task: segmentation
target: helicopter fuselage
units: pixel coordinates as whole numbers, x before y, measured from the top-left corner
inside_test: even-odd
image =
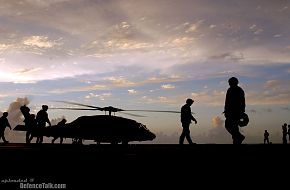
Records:
[[[156,138],[156,135],[146,128],[146,126],[134,120],[126,118],[116,116],[108,115],[94,115],[92,116],[81,116],[73,121],[62,126],[56,126],[56,125],[40,129],[37,127],[31,130],[37,135],[41,135],[49,137],[57,137],[77,139],[88,140],[93,140],[98,143],[114,143],[112,144],[122,143],[126,144],[132,141],[150,141]],[[17,128],[13,130],[21,130]],[[23,128],[21,131],[25,131]]]

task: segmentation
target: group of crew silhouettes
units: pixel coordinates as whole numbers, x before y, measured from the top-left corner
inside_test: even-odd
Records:
[[[246,126],[249,122],[248,117],[245,111],[246,104],[245,103],[245,94],[242,88],[238,86],[239,80],[235,77],[231,77],[228,81],[229,87],[227,91],[226,96],[224,108],[224,115],[226,119],[225,122],[225,127],[229,134],[231,135],[233,144],[242,144],[245,137],[240,131],[240,127]],[[189,126],[192,120],[197,124],[197,121],[192,115],[190,106],[193,104],[194,100],[190,99],[186,99],[186,104],[182,106],[181,111],[181,121],[183,129],[179,139],[179,144],[183,144],[185,137],[189,144],[195,144],[190,137],[190,133]]]
[[[42,136],[40,132],[35,134],[34,130],[36,126],[40,130],[46,127],[46,123],[48,123],[50,127],[51,126],[50,119],[49,121],[47,110],[48,110],[48,106],[46,105],[42,105],[42,108],[39,112],[38,110],[36,117],[35,115],[30,113],[30,109],[25,105],[23,106],[21,106],[20,109],[24,117],[24,121],[26,129],[27,129],[26,136],[26,143],[30,143],[33,138],[35,137],[37,138],[36,143],[42,143],[43,141],[43,134]]]
[[[240,131],[240,127],[246,126],[249,121],[247,114],[245,112],[246,103],[245,102],[245,94],[242,88],[238,86],[239,82],[236,77],[232,77],[227,81],[230,87],[227,89],[224,108],[225,124],[225,128],[231,136],[233,144],[240,144],[244,141],[245,137]],[[49,106],[45,105],[42,105],[42,109],[38,111],[36,116],[30,113],[30,109],[24,104],[20,109],[24,117],[24,121],[26,129],[26,143],[30,143],[35,136],[37,138],[36,143],[43,143],[43,135],[40,133],[36,133],[34,129],[37,127],[40,130],[46,127],[46,122],[51,126],[47,111]],[[191,106],[194,102],[194,100],[190,98],[186,99],[186,104],[181,107],[181,120],[182,132],[179,138],[179,144],[184,144],[185,137],[189,144],[197,144],[192,141],[190,135],[190,125],[193,120],[197,125],[197,120],[193,116],[191,110]],[[9,112],[4,112],[2,117],[0,119],[0,138],[4,139],[3,140],[5,144],[9,142],[5,139],[4,132],[6,127],[11,128],[7,118]],[[286,122],[282,127],[282,132],[283,136],[282,140],[283,144],[287,144],[287,134],[290,142],[290,125],[288,125],[288,131]],[[264,144],[270,144],[269,137],[269,133],[266,129],[264,132]],[[63,126],[66,122],[65,118],[58,123],[57,126]],[[53,144],[58,137],[54,137],[52,142]],[[60,136],[60,143],[63,143],[63,138]]]
[[[284,123],[282,126],[282,140],[283,144],[287,144],[288,143],[287,140],[287,136],[288,134],[288,139],[290,144],[290,125],[288,125],[288,130],[287,127],[287,123]]]
[[[290,143],[290,126],[289,124],[287,129],[287,123],[284,123],[282,126],[282,144],[286,144]],[[270,134],[269,134],[268,130],[265,130],[264,133],[264,144],[272,144],[272,143],[269,139]],[[287,137],[288,135],[288,139],[287,141]]]
[[[46,123],[48,123],[51,127],[51,123],[48,116],[47,109],[48,111],[48,106],[46,105],[42,105],[42,109],[38,111],[36,115],[30,113],[30,108],[25,105],[24,105],[20,107],[20,110],[24,117],[24,122],[26,130],[26,137],[25,139],[27,144],[31,143],[32,140],[35,136],[36,140],[36,143],[39,144],[43,143],[43,135],[40,131],[46,127]],[[2,138],[4,143],[8,143],[10,141],[7,141],[4,134],[6,126],[7,127],[9,127],[11,131],[11,127],[9,123],[7,118],[8,114],[8,112],[4,112],[2,117],[0,119],[0,138]],[[66,119],[62,119],[57,125],[58,126],[62,126],[66,123]],[[64,142],[62,137],[57,137],[57,136],[52,140],[52,144],[58,138],[60,138],[60,143]]]

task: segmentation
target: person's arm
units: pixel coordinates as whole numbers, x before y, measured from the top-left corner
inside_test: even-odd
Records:
[[[46,121],[49,125],[50,127],[51,125],[51,123],[48,117],[48,114],[46,112]]]
[[[245,111],[246,104],[245,101],[245,94],[243,90],[241,88],[241,112],[244,113]]]
[[[229,90],[230,92],[229,88],[226,93],[226,96],[224,104],[224,110],[223,112],[225,115],[228,110],[229,108],[229,98],[230,100],[229,93],[230,95]]]
[[[10,124],[7,119],[7,125],[10,129],[11,130],[12,129]]]
[[[197,124],[197,120],[191,115],[191,119],[196,123],[194,124]]]
[[[48,123],[50,127],[51,125],[51,123],[49,119],[47,119],[47,123]]]

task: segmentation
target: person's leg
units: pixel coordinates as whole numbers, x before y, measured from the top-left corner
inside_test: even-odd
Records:
[[[57,138],[58,137],[54,137],[51,142],[53,145],[55,141]]]
[[[39,143],[42,143],[43,141],[43,136],[40,136],[40,140]]]
[[[188,131],[187,131],[189,127],[188,128],[189,124],[187,127],[187,124],[183,123],[182,124],[182,129],[183,127],[182,132],[179,139],[179,144],[183,144],[184,142],[184,140],[187,135]]]
[[[287,137],[283,136],[283,144],[287,144]]]
[[[43,143],[43,135],[45,128],[45,123],[42,124],[38,126],[41,127],[39,129],[41,130],[39,131],[40,137],[39,135],[40,139],[39,137],[39,143]]]
[[[5,128],[3,129],[1,129],[0,134],[0,140],[2,137],[2,139],[4,143],[8,143],[8,142],[5,137]]]
[[[180,144],[183,144],[185,138],[186,138],[189,144],[193,144],[193,143],[190,136],[190,131],[189,129],[190,123],[183,123],[182,125],[183,129],[180,139]]]
[[[184,142],[185,135],[183,131],[182,134],[180,136],[179,140],[179,144],[183,144]]]
[[[29,140],[28,140],[29,142],[30,144],[34,136],[31,134]]]
[[[245,138],[245,136],[240,133],[238,125],[234,125],[233,128],[232,132],[233,138],[234,145],[235,144],[242,144],[242,143]]]
[[[225,123],[225,127],[228,132],[231,136],[233,141],[234,141],[234,139],[232,131],[232,127],[231,120],[228,118],[226,118]]]
[[[0,133],[0,141],[2,137],[3,142],[4,141],[3,137],[4,135],[4,131],[1,130]]]
[[[32,132],[28,131],[26,133],[26,143],[30,143],[30,139],[29,141],[31,133]]]
[[[186,135],[185,136],[189,144],[193,144],[192,140],[190,136],[190,132],[189,127],[186,131]]]
[[[234,144],[241,144],[242,142],[245,138],[245,136],[240,133],[238,124],[239,118],[237,117],[228,117],[230,118],[226,118],[225,123],[225,127],[228,132],[232,135],[233,143]]]
[[[184,129],[183,129],[179,139],[179,144],[183,144],[184,142],[185,134]]]
[[[5,137],[4,133],[3,131],[2,138],[4,142],[4,143],[8,143],[8,142]]]

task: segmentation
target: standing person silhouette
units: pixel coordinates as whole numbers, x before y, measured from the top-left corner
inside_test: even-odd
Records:
[[[181,107],[181,117],[182,129],[183,127],[182,133],[179,139],[179,144],[183,144],[184,143],[184,139],[186,138],[189,144],[195,144],[197,143],[193,143],[192,140],[190,136],[190,131],[189,127],[191,123],[191,121],[194,121],[196,125],[197,124],[197,120],[193,117],[191,111],[191,107],[190,107],[193,103],[195,101],[190,98],[186,100],[186,104]]]
[[[289,141],[290,143],[290,125],[288,125],[288,131],[287,132]]]
[[[242,143],[245,138],[245,136],[241,134],[241,133],[239,129],[239,123],[242,116],[245,112],[245,105],[246,107],[245,100],[245,94],[242,88],[238,86],[239,80],[235,77],[231,77],[228,81],[229,86],[230,86],[227,91],[226,96],[224,110],[224,114],[226,119],[225,122],[225,127],[227,131],[231,134],[233,142],[233,144],[242,144]]]
[[[50,127],[51,126],[50,119],[49,121],[47,110],[48,110],[48,106],[46,105],[42,105],[42,109],[37,113],[36,118],[38,130],[37,140],[36,143],[42,143],[43,141],[43,132],[46,125],[46,123],[48,123]]]
[[[287,144],[287,132],[288,134],[287,129],[287,125],[285,122],[282,126],[282,142],[283,144]]]
[[[264,132],[264,144],[267,144],[265,143],[269,144],[270,143],[269,140],[269,133],[266,129]]]
[[[7,127],[9,127],[11,131],[11,127],[9,123],[7,118],[8,114],[8,112],[4,112],[2,117],[0,119],[0,139],[3,138],[1,139],[5,142],[3,143],[7,143],[10,142],[6,140],[4,134],[6,126]]]

